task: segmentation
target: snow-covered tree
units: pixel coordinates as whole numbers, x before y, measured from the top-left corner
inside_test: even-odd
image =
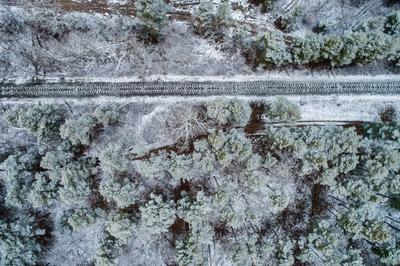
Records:
[[[306,235],[302,236],[299,242],[301,253],[299,259],[303,262],[315,263],[320,264],[339,264],[343,258],[342,256],[337,256],[337,254],[342,254],[345,247],[342,243],[343,236],[339,230],[335,226],[334,222],[328,219],[322,219],[316,223],[313,227],[311,232]]]
[[[93,114],[97,121],[105,127],[114,123],[118,122],[119,117],[119,113],[118,109],[116,105],[108,104],[102,104],[96,108]]]
[[[130,167],[130,160],[128,159],[128,155],[129,155],[128,151],[121,146],[122,145],[115,144],[111,144],[103,150],[101,152],[99,156],[100,164],[102,170],[108,173],[113,173],[115,172],[120,173],[124,173],[129,171]]]
[[[162,196],[153,194],[151,194],[150,199],[145,205],[140,207],[142,225],[147,228],[151,234],[156,234],[154,235],[162,234],[168,232],[169,228],[174,222],[176,218],[176,211],[174,202],[171,200],[163,200]]]
[[[110,202],[115,201],[118,208],[124,208],[135,203],[136,199],[137,201],[144,190],[144,187],[140,185],[137,181],[127,177],[107,176],[101,180],[99,189],[101,194],[106,200]]]
[[[400,126],[396,123],[381,123],[378,122],[374,123],[367,123],[364,125],[365,135],[372,139],[394,140],[400,140]]]
[[[138,219],[134,214],[123,213],[121,212],[117,212],[115,213],[110,215],[110,216],[107,222],[106,229],[109,233],[110,235],[114,237],[118,240],[120,244],[126,244],[126,243],[130,238],[134,237],[134,234],[137,229],[137,225]]]
[[[46,206],[56,202],[58,195],[57,191],[58,187],[58,182],[50,179],[42,173],[37,173],[33,182],[28,199],[34,208],[38,208]]]
[[[322,40],[320,36],[316,34],[314,35],[310,35],[303,38],[294,38],[293,42],[291,45],[291,51],[293,63],[300,65],[304,65],[317,62],[321,60],[321,52]]]
[[[285,98],[281,97],[280,97],[270,104],[265,105],[265,111],[264,111],[266,116],[273,121],[289,121],[287,122],[298,120],[300,119],[300,112],[298,106]]]
[[[374,253],[378,255],[381,262],[385,264],[385,265],[396,266],[394,265],[399,265],[400,261],[400,243],[397,241],[392,239],[392,240],[384,245],[380,245],[380,248],[376,247],[374,251]]]
[[[207,261],[207,257],[205,252],[198,240],[196,235],[190,234],[183,239],[177,242],[176,245],[176,254],[175,258],[179,266],[200,265],[204,265]]]
[[[211,198],[206,196],[204,192],[198,191],[195,199],[190,199],[189,195],[185,193],[182,194],[182,198],[178,201],[177,206],[177,216],[184,220],[190,224],[192,230],[196,231],[203,227],[209,222],[210,216],[212,211]]]
[[[24,152],[18,152],[15,154],[10,156],[0,165],[0,169],[4,171],[4,175],[2,177],[4,178],[6,189],[6,196],[5,198],[6,204],[10,206],[21,207],[29,203],[28,201],[29,195],[31,188],[32,183],[34,179],[34,174],[39,164],[39,155],[36,149],[32,148]]]
[[[176,182],[181,179],[185,179],[189,180],[192,178],[189,174],[192,168],[194,163],[193,159],[189,156],[184,154],[178,154],[174,152],[166,153],[168,152],[162,152],[157,155],[153,155],[147,160],[140,161],[136,161],[135,167],[139,173],[145,177],[150,178],[159,179],[163,178],[168,178],[172,176],[172,182]]]
[[[236,99],[227,100],[225,99],[219,99],[205,103],[207,111],[207,116],[215,121],[220,124],[238,125],[242,127],[246,126],[249,121],[251,116],[252,110],[250,106],[247,102]]]
[[[101,215],[102,211],[99,209],[95,209],[84,207],[83,208],[73,209],[67,212],[66,215],[68,225],[72,227],[72,230],[77,231],[82,230],[88,227],[96,222],[98,217]]]
[[[73,204],[82,202],[87,199],[91,192],[91,181],[90,179],[93,173],[93,169],[94,161],[92,158],[82,158],[75,162],[70,163],[60,170],[61,179],[60,182],[61,186],[58,191],[60,198],[63,202]]]
[[[342,37],[333,35],[334,36],[328,36],[324,38],[323,43],[321,46],[321,57],[325,60],[329,60],[331,65],[335,66],[340,63],[335,60],[335,59],[339,57],[339,55],[343,49],[344,44],[343,39]]]
[[[32,106],[21,105],[9,110],[5,114],[5,119],[13,125],[26,129],[38,138],[38,140],[42,140],[53,135],[57,132],[63,118],[63,113],[64,111],[62,106],[53,104],[37,104]]]
[[[194,142],[194,151],[192,157],[193,157],[193,161],[196,162],[193,166],[194,168],[199,170],[204,173],[208,173],[212,171],[213,171],[216,166],[217,161],[216,156],[212,150],[212,148],[207,139],[202,139]]]
[[[263,2],[262,0],[263,9],[264,11],[268,11],[272,10],[274,6],[277,1],[278,0],[264,0]]]
[[[278,66],[278,67],[286,65],[292,63],[292,57],[289,51],[289,46],[286,44],[283,36],[276,33],[277,34],[270,33],[266,33],[263,39],[265,44],[265,56],[264,58],[265,64],[269,65]]]
[[[89,145],[91,140],[91,134],[96,124],[96,121],[91,115],[85,114],[77,118],[71,118],[66,120],[64,124],[60,128],[60,134],[62,138],[70,141],[72,145]]]
[[[7,222],[3,220],[0,220],[0,265],[37,265],[39,256],[42,251],[41,247],[37,240],[38,237],[44,235],[45,231],[37,227],[36,223],[32,217],[25,216],[17,219],[11,222]]]
[[[212,1],[208,0],[201,0],[195,13],[193,22],[193,26],[196,33],[209,37],[215,38],[216,39],[222,37],[226,28],[227,24],[231,18],[230,11],[231,11],[230,2],[225,0],[220,2],[217,8]]]
[[[276,250],[276,255],[278,263],[278,265],[283,266],[290,266],[294,264],[294,256],[293,252],[294,246],[293,242],[289,237],[285,237],[285,238],[279,240],[275,250]]]
[[[94,260],[96,266],[114,266],[118,264],[118,259],[119,251],[120,253],[122,247],[115,238],[109,235],[107,235],[101,242],[99,247],[96,252]]]
[[[48,151],[42,158],[40,164],[40,166],[48,171],[50,179],[55,182],[60,180],[61,176],[61,169],[65,167],[74,160],[74,155],[72,152],[63,150],[62,146],[59,146],[56,150],[52,151]]]
[[[235,265],[253,265],[260,266],[265,265],[265,261],[272,261],[273,256],[274,246],[271,239],[265,239],[260,236],[255,232],[247,235],[243,234],[239,237],[241,238],[237,237],[233,243],[231,243],[228,249],[228,255],[231,262]]]
[[[369,64],[376,60],[382,59],[386,57],[390,47],[389,38],[385,34],[377,32],[361,33],[355,32],[350,35],[353,40],[354,45],[358,47],[358,49],[355,55],[353,62],[357,64]]]
[[[400,13],[399,11],[391,13],[388,17],[387,17],[384,28],[385,28],[385,33],[392,35],[400,35]]]
[[[362,232],[365,238],[370,241],[376,243],[383,243],[389,241],[391,236],[390,230],[388,226],[382,222],[376,221],[367,221],[364,225]]]
[[[231,166],[232,161],[244,161],[251,157],[252,151],[252,144],[250,140],[246,138],[243,132],[239,131],[233,128],[230,132],[226,133],[222,131],[215,131],[210,134],[207,139],[209,144],[217,159],[220,164],[225,167]]]
[[[157,43],[161,40],[163,33],[163,28],[167,23],[167,14],[170,8],[168,4],[163,0],[139,0],[135,1],[136,15],[139,19],[143,25],[143,30],[140,31],[141,36],[138,36],[147,42],[153,43]]]

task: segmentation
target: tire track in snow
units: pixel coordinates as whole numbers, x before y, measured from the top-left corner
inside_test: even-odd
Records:
[[[0,85],[0,98],[17,97],[25,98],[46,97],[81,97],[114,96],[126,97],[133,96],[198,96],[233,95],[271,96],[276,95],[321,95],[344,94],[378,94],[382,95],[393,94],[400,94],[400,80],[371,79],[361,80],[281,80],[225,82],[144,82],[118,83],[76,83],[54,84],[30,85]]]

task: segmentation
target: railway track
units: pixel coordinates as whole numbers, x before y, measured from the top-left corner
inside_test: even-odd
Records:
[[[250,95],[258,96],[281,95],[321,95],[344,94],[400,94],[400,79],[392,80],[391,79],[385,80],[370,79],[372,80],[359,81],[315,80],[279,80],[236,82],[142,82],[120,83],[65,83],[33,85],[0,85],[0,98],[17,97],[31,98],[38,97],[84,97],[107,96],[119,96],[123,97],[134,96],[201,96],[224,95]]]

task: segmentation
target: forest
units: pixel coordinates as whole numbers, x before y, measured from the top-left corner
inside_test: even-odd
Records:
[[[165,130],[163,145],[143,146],[126,128],[133,122],[127,106],[110,101],[103,101],[95,106],[74,107],[72,102],[37,101],[26,104],[3,102],[0,123],[3,132],[19,134],[17,138],[2,144],[0,160],[0,261],[2,265],[346,265],[400,265],[400,233],[400,127],[397,123],[397,110],[391,105],[381,110],[378,121],[341,125],[300,125],[301,113],[297,104],[280,97],[273,100],[247,100],[229,97],[218,97],[193,103],[171,104],[166,111],[155,114]],[[145,128],[144,135],[154,139],[154,128]]]

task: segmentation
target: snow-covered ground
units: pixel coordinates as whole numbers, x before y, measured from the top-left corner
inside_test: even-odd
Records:
[[[118,10],[118,5],[133,5],[132,1],[102,1],[94,3],[89,0],[75,8],[70,1],[56,1],[56,6],[47,5],[38,1],[18,1],[19,6],[0,5],[0,21],[3,25],[0,42],[0,81],[31,81],[33,77],[55,79],[59,78],[88,80],[99,79],[125,78],[140,80],[170,80],[179,76],[187,76],[202,79],[222,79],[239,75],[282,76],[343,75],[392,75],[392,70],[380,62],[365,66],[354,66],[341,69],[325,70],[296,69],[288,68],[277,70],[254,69],[246,63],[241,50],[230,48],[232,40],[221,43],[195,35],[190,20],[179,21],[171,19],[165,29],[163,42],[156,45],[145,45],[137,39],[135,34],[137,21],[134,17],[121,14]],[[324,1],[300,0],[296,1],[278,0],[270,13],[263,13],[259,7],[242,0],[231,0],[233,26],[228,31],[231,35],[245,24],[257,32],[253,34],[262,36],[265,32],[275,30],[274,21],[279,15],[291,17],[294,12],[298,17],[292,29],[291,35],[304,35],[310,32],[317,23],[327,23],[331,33],[341,33],[352,28],[374,16],[385,16],[397,7],[395,5],[390,7],[383,5],[383,1],[370,0],[358,5],[347,1],[330,0]],[[197,9],[197,4],[189,5],[179,5],[179,1],[174,3],[176,10],[192,14]],[[105,11],[90,12],[91,5],[101,5],[112,9]],[[38,27],[39,31],[32,30],[32,26]],[[80,10],[82,5],[88,8]],[[115,11],[112,6],[117,6]],[[213,1],[217,5],[219,1]]]

